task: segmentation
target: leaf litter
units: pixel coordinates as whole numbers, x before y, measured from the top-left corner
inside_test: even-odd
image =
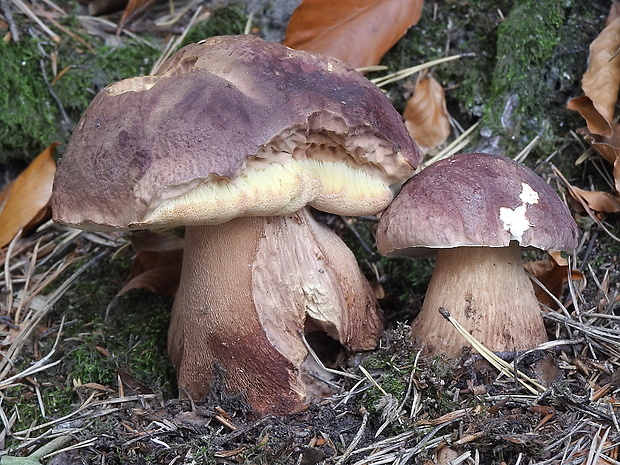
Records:
[[[63,365],[63,358],[56,358],[57,344],[62,344],[65,321],[57,315],[44,336],[55,340],[46,354],[37,354],[27,347],[63,297],[92,266],[127,245],[127,239],[100,233],[83,233],[46,222],[33,234],[21,234],[18,229],[3,250],[1,328],[3,341],[0,368],[0,411],[3,428],[0,437],[3,446],[2,459],[19,456],[69,463],[143,463],[146,457],[152,463],[233,463],[362,464],[449,463],[588,463],[618,463],[620,432],[618,409],[620,405],[620,326],[618,289],[613,284],[614,265],[610,264],[602,277],[589,263],[582,273],[557,257],[543,269],[553,271],[550,289],[565,281],[569,292],[548,291],[553,296],[544,313],[556,340],[521,354],[491,354],[471,340],[477,351],[465,352],[460,360],[430,359],[420,355],[420,349],[409,337],[408,325],[400,324],[386,334],[378,351],[358,358],[339,380],[340,391],[330,399],[289,417],[252,420],[245,416],[240,398],[212,398],[199,405],[187,400],[165,399],[156,394],[128,394],[129,380],[119,375],[116,386],[87,382],[76,386],[84,397],[72,412],[50,420],[40,394],[33,397],[45,420],[16,431],[20,410],[5,394],[10,388],[39,392],[34,375],[43,375]],[[166,236],[141,242],[136,252],[155,252],[154,257],[136,259],[138,269],[127,285],[157,289],[163,275],[173,276],[165,263],[168,252],[179,249],[177,240]],[[563,375],[560,381],[545,389],[527,375],[530,362],[545,353],[554,353]],[[602,226],[606,210],[595,208],[586,205]],[[97,427],[108,418],[115,426],[101,434]],[[582,254],[594,241],[583,241],[575,256]],[[32,352],[32,362],[20,365],[19,360]],[[149,269],[157,270],[158,279],[148,278]],[[486,364],[480,354],[492,361],[497,370]],[[148,285],[135,283],[143,278]]]

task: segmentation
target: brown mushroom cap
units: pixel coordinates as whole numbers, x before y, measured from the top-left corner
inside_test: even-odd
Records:
[[[578,228],[568,209],[555,192],[545,181],[528,168],[505,157],[479,153],[456,155],[435,163],[414,176],[404,184],[401,192],[382,216],[377,233],[377,247],[382,254],[390,256],[421,257],[427,256],[437,249],[460,247],[507,247],[511,241],[517,241],[522,247],[534,247],[544,250],[573,250],[578,244]]]
[[[409,177],[420,160],[419,152],[404,128],[401,118],[382,91],[340,60],[293,49],[249,35],[216,37],[184,47],[168,61],[157,75],[133,78],[108,86],[95,97],[76,127],[56,175],[52,204],[55,220],[86,229],[118,228],[135,229],[161,225],[220,224],[240,215],[254,216],[288,214],[308,204],[333,213],[364,214],[383,210],[392,198],[389,186]],[[369,187],[349,192],[342,178],[369,179]],[[343,206],[346,198],[353,198],[353,206]],[[225,199],[222,193],[233,193],[233,200]],[[323,174],[337,171],[338,175],[323,178]],[[375,192],[376,199],[366,195],[366,191]]]

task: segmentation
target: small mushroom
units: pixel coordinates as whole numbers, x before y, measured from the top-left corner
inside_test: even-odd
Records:
[[[412,324],[412,335],[425,344],[429,354],[443,353],[453,357],[459,356],[465,341],[437,309],[443,307],[478,340],[493,351],[517,351],[532,348],[548,340],[540,308],[530,278],[522,266],[521,247],[531,247],[544,250],[572,250],[577,246],[578,229],[568,209],[549,185],[531,170],[507,158],[481,153],[457,155],[437,162],[412,177],[379,220],[376,245],[382,254],[395,257],[423,258],[436,253],[436,263],[421,311]]]
[[[154,76],[133,78],[111,85],[97,95],[80,120],[57,170],[52,200],[54,220],[85,229],[133,229],[186,225],[182,276],[172,312],[168,344],[180,387],[194,399],[201,400],[213,389],[217,395],[243,395],[256,414],[286,414],[323,395],[328,387],[302,339],[315,340],[317,352],[341,345],[347,352],[374,348],[382,329],[382,318],[375,299],[351,252],[331,230],[315,221],[307,206],[342,215],[372,214],[385,209],[393,197],[393,186],[410,177],[421,156],[390,101],[369,81],[340,60],[287,48],[252,36],[220,36],[184,47]]]

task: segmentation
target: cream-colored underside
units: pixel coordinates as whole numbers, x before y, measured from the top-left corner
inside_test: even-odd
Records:
[[[344,215],[362,215],[376,213],[386,208],[392,198],[392,193],[388,184],[364,171],[353,167],[347,163],[308,159],[298,161],[291,159],[285,163],[272,163],[265,166],[247,166],[242,175],[232,180],[226,179],[206,180],[189,191],[183,186],[177,186],[167,189],[161,196],[167,198],[149,213],[143,221],[132,224],[131,228],[180,224],[189,225],[212,225],[221,224],[240,216],[278,216],[292,213],[307,205],[332,213]],[[182,193],[175,196],[175,189]]]

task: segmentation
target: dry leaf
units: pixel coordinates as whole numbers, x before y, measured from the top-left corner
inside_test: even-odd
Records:
[[[577,130],[577,133],[581,135],[586,141],[590,143],[595,150],[600,154],[610,163],[615,165],[616,161],[620,158],[620,126],[616,124],[612,126],[612,133],[611,137],[605,137],[591,133],[587,128],[581,128]]]
[[[426,153],[430,149],[443,143],[451,133],[449,115],[446,107],[445,94],[441,84],[431,76],[425,76],[416,82],[413,95],[408,101],[403,116],[407,128],[410,134],[422,151]]]
[[[304,0],[291,17],[283,44],[292,48],[323,53],[342,59],[354,68],[366,67],[378,64],[382,57],[406,32],[408,28],[417,23],[421,15],[423,0],[351,0],[347,1],[319,0]]]
[[[593,108],[607,124],[602,124],[600,118],[592,116],[589,111],[585,114],[578,110],[586,120],[589,129],[592,133],[611,137],[611,123],[614,117],[615,108],[618,98],[618,92],[620,85],[620,56],[618,52],[620,48],[620,18],[616,18],[607,25],[595,40],[591,43],[588,68],[582,79],[582,87],[586,97],[590,100]],[[581,105],[581,101],[576,103],[571,100],[568,107],[575,110],[574,106],[587,108],[587,105]]]
[[[603,158],[613,165],[612,175],[614,179],[614,186],[616,191],[620,192],[620,125],[614,124],[610,126],[611,130],[611,136],[607,137],[591,133],[588,128],[582,128],[577,131]],[[594,209],[598,211],[611,213],[612,211]]]
[[[550,292],[559,300],[563,294],[564,286],[568,280],[569,273],[567,260],[562,257],[561,252],[552,252],[548,253],[548,258],[541,260],[528,262],[524,264],[525,268],[541,282],[546,288]],[[535,283],[534,284],[535,291],[538,301],[550,308],[557,309],[558,305],[552,297]],[[570,272],[571,281],[584,281],[584,277],[582,273],[573,269]]]
[[[620,125],[614,123],[611,127],[611,136],[607,137],[591,133],[586,127],[578,131],[591,146],[609,162],[613,165],[613,173],[612,173],[615,183],[615,189],[620,192]]]
[[[0,247],[8,244],[19,230],[25,228],[40,216],[41,211],[45,209],[51,196],[53,180],[56,167],[53,157],[54,148],[59,144],[54,143],[38,155],[25,170],[0,193]]]
[[[155,0],[129,0],[124,10],[118,25],[117,32],[118,34],[122,30],[126,23],[136,18],[142,14],[153,4]]]
[[[183,250],[183,239],[168,233],[158,233],[150,231],[136,233],[132,238],[132,246],[136,252],[131,272],[126,283],[117,295],[120,296],[132,289],[142,288],[164,297],[170,297],[174,295],[180,281]]]
[[[594,134],[611,136],[611,129],[610,124],[599,112],[595,107],[591,99],[586,94],[578,97],[570,99],[567,104],[567,108],[578,112],[585,119],[587,126],[588,133]]]
[[[590,210],[601,213],[616,213],[620,212],[620,196],[611,194],[606,192],[596,191],[587,191],[570,185],[569,192],[570,194],[578,203],[572,206],[575,210],[584,210],[579,208],[580,204],[585,204]]]
[[[153,394],[154,392],[150,387],[142,383],[136,379],[133,375],[128,372],[124,370],[119,369],[117,372],[117,376],[122,384],[123,388],[125,388],[133,394],[136,395],[136,394],[141,395]]]

